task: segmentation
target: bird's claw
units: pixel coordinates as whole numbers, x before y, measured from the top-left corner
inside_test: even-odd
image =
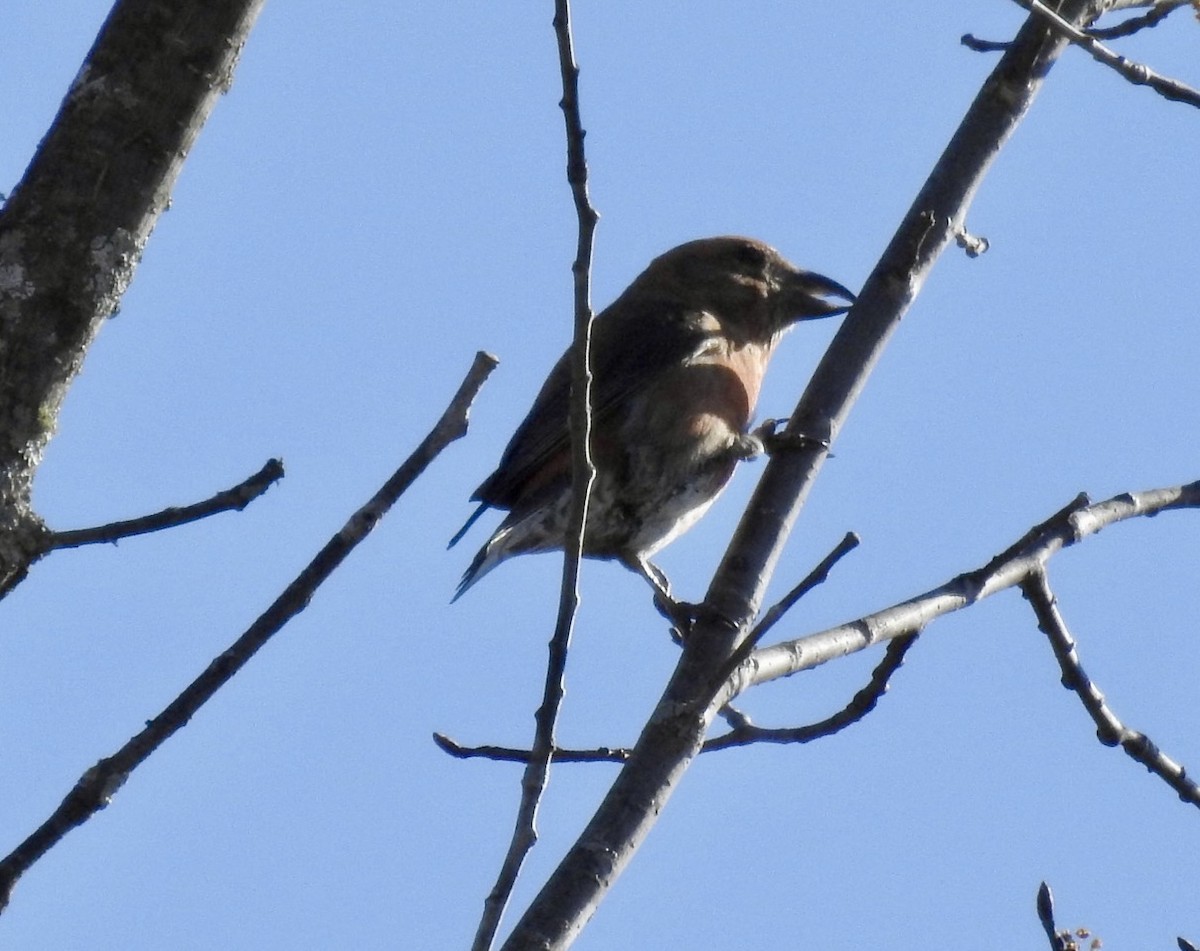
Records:
[[[698,615],[699,605],[689,602],[675,600],[660,592],[656,592],[653,601],[655,609],[665,618],[672,623],[671,636],[676,643],[682,644],[688,636]]]
[[[768,441],[773,438],[779,425],[787,420],[772,418],[766,420],[752,430],[737,437],[733,446],[733,452],[740,460],[750,460],[769,452]]]
[[[815,448],[821,448],[828,451],[830,447],[828,441],[797,432],[779,431],[780,426],[786,425],[788,419],[771,418],[766,420],[741,439],[747,444],[757,444],[758,451],[742,458],[749,458],[762,453],[773,455],[779,452]]]

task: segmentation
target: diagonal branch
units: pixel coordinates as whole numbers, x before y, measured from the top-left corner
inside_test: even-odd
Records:
[[[1123,494],[1102,502],[1087,505],[1083,496],[1025,535],[1022,539],[978,570],[962,574],[925,594],[845,624],[793,640],[756,650],[733,678],[733,695],[759,684],[815,667],[882,641],[918,633],[931,621],[947,613],[960,610],[1002,590],[1023,584],[1035,572],[1040,570],[1054,554],[1117,522],[1139,517],[1151,517],[1165,511],[1186,508],[1200,508],[1200,480],[1187,485]]]
[[[807,447],[772,458],[718,570],[673,674],[631,755],[593,817],[516,926],[504,947],[510,951],[529,948],[563,949],[572,943],[643,841],[697,753],[715,712],[730,698],[728,689],[713,681],[751,627],[784,544],[833,441],[886,344],[940,254],[963,223],[967,209],[989,166],[1031,105],[1067,42],[1036,17],[1029,18],[982,88],[867,281],[817,369],[786,430],[809,437]],[[1062,9],[1069,20],[1086,26],[1099,14],[1098,0],[1063,0]]]
[[[555,745],[555,726],[563,698],[566,659],[579,601],[579,575],[591,491],[595,476],[590,447],[591,417],[591,330],[593,315],[590,300],[590,274],[594,232],[598,217],[588,198],[588,178],[578,94],[579,68],[574,55],[569,0],[556,0],[553,24],[557,42],[563,91],[561,106],[566,127],[567,175],[578,219],[577,254],[572,268],[574,280],[574,333],[571,364],[572,382],[569,414],[572,450],[572,499],[556,625],[550,643],[542,702],[535,715],[535,738],[521,784],[522,793],[511,841],[496,881],[484,904],[484,911],[473,942],[473,951],[489,951],[524,860],[536,840],[536,819],[541,797],[548,781],[551,759]]]
[[[1126,37],[1142,30],[1155,27],[1174,11],[1189,4],[1192,0],[1161,0],[1155,4],[1144,14],[1129,18],[1111,27],[1103,28],[1092,28],[1086,31],[1087,35],[1099,40],[1109,40]]]
[[[1044,569],[1040,568],[1031,572],[1021,586],[1021,590],[1034,609],[1039,628],[1049,639],[1061,669],[1063,686],[1075,692],[1096,725],[1098,739],[1106,746],[1120,746],[1129,756],[1165,781],[1184,802],[1200,807],[1200,786],[1188,777],[1184,768],[1161,752],[1145,735],[1125,727],[1108,706],[1102,693],[1085,673],[1076,650],[1076,645],[1059,611]]]
[[[307,606],[316,591],[433,460],[451,442],[465,435],[470,404],[497,362],[493,356],[480,352],[446,410],[425,439],[367,503],[357,510],[260,617],[161,712],[114,754],[105,758],[86,771],[50,817],[0,863],[0,910],[7,906],[13,887],[25,871],[69,832],[105,807],[130,774],[198,711],[284,625]]]
[[[1107,48],[1092,35],[1074,26],[1039,0],[1013,0],[1020,6],[1042,18],[1063,36],[1086,51],[1099,62],[1113,69],[1134,85],[1147,85],[1165,98],[1200,108],[1200,91],[1177,80],[1162,76],[1145,65],[1131,61]]]
[[[233,510],[240,511],[264,493],[284,475],[283,462],[278,459],[271,459],[259,471],[238,485],[220,492],[206,500],[183,507],[170,507],[159,512],[133,519],[119,521],[96,527],[49,533],[46,542],[46,552],[92,544],[105,543],[114,544],[121,539],[176,527],[220,513]]]
[[[848,532],[833,550],[813,568],[808,575],[777,603],[765,612],[763,616],[738,646],[726,662],[722,664],[713,680],[714,684],[723,682],[739,667],[766,635],[800,599],[813,589],[827,580],[829,573],[836,564],[860,544],[860,537],[855,532]]]

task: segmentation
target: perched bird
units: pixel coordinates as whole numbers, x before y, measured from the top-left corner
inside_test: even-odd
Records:
[[[742,237],[716,237],[688,242],[657,257],[594,322],[592,334],[592,452],[596,470],[584,540],[585,556],[618,560],[643,576],[670,602],[669,584],[648,558],[698,521],[728,482],[739,460],[761,453],[764,442],[749,428],[767,363],[782,334],[796,321],[845,313],[855,295],[828,277],[797,269],[765,243]],[[497,564],[515,555],[562,548],[569,529],[572,467],[568,417],[571,374],[569,350],[555,365],[494,471],[471,496],[480,506],[450,543],[455,545],[486,508],[507,509],[509,513],[472,561],[457,588],[455,600]]]

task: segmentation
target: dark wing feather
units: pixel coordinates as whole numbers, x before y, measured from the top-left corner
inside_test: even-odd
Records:
[[[598,316],[593,326],[592,343],[593,386],[592,390],[593,422],[599,427],[620,414],[635,394],[662,371],[683,362],[699,350],[711,332],[703,327],[706,315],[660,300],[630,299],[622,297]],[[568,351],[555,365],[526,416],[511,439],[495,472],[479,486],[472,498],[493,507],[510,508],[523,497],[565,476],[570,472],[569,401],[571,374]]]

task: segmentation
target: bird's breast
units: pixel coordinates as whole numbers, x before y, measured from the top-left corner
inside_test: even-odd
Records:
[[[722,486],[734,469],[730,449],[747,430],[758,395],[771,348],[750,344],[736,348],[717,338],[713,344],[700,348],[691,358],[661,373],[654,385],[645,389],[629,407],[622,428],[622,445],[629,454],[630,476],[635,479],[645,477],[648,470],[661,469],[685,476],[688,471],[706,470],[717,475],[717,483]]]
[[[719,337],[712,345],[704,348],[680,371],[679,393],[664,402],[679,414],[675,418],[691,438],[705,441],[715,436],[727,440],[745,432],[752,418],[770,354],[771,347],[752,343],[736,347]]]

